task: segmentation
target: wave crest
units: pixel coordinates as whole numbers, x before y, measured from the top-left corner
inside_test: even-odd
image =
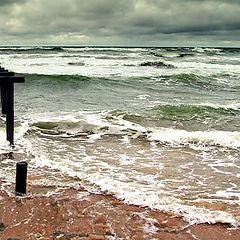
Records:
[[[235,116],[239,114],[240,110],[240,109],[229,108],[200,105],[159,105],[161,106],[156,106],[151,109],[152,110],[157,112],[161,114],[163,119],[180,120],[191,120],[199,118],[200,119],[207,119],[205,118],[217,119],[221,118],[223,116]]]
[[[167,128],[159,127],[160,128],[145,127],[141,125],[143,119],[142,117],[129,114],[125,114],[107,113],[109,114],[97,115],[88,115],[79,119],[67,116],[61,119],[46,119],[37,121],[30,126],[30,131],[38,132],[41,135],[46,135],[54,137],[78,137],[83,136],[88,139],[94,141],[103,137],[103,136],[111,138],[113,136],[118,136],[119,139],[128,138],[129,140],[138,138],[141,141],[158,142],[162,144],[169,144],[173,146],[187,146],[194,147],[219,146],[229,148],[240,148],[240,132],[236,131],[219,131],[215,130],[201,131],[190,131],[171,128]]]

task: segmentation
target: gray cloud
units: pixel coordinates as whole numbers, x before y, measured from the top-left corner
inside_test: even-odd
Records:
[[[23,2],[26,0],[1,0],[0,2],[0,6],[9,5],[16,3],[20,4],[18,3]]]
[[[121,0],[117,1],[107,0],[66,0],[62,1],[56,0],[27,0],[17,1],[12,0],[8,1],[1,1],[0,16],[0,21],[6,23],[0,26],[0,32],[1,36],[0,45],[27,44],[94,44],[99,45],[103,44],[128,45],[170,45],[174,44],[183,45],[210,45],[214,44],[221,45],[227,44],[235,45],[239,45],[239,34],[240,18],[239,14],[240,10],[240,1],[236,0],[161,0]]]

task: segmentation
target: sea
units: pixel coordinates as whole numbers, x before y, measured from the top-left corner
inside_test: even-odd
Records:
[[[0,62],[1,66],[25,78],[25,83],[15,83],[15,144],[12,148],[6,140],[5,125],[5,116],[0,117],[0,155],[4,156],[0,162],[0,179],[15,182],[16,161],[28,161],[28,176],[32,184],[38,184],[76,187],[80,186],[90,192],[100,194],[109,194],[126,203],[166,212],[171,212],[192,224],[207,223],[228,223],[235,227],[239,226],[240,214],[240,48],[166,47],[153,47],[41,46],[29,47],[0,47]]]

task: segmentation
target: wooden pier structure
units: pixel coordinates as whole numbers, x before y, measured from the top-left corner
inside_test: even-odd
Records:
[[[14,83],[21,83],[25,82],[25,78],[23,77],[17,77],[14,72],[10,72],[4,68],[0,66],[0,81],[1,93],[1,97],[2,115],[6,115],[6,138],[10,143],[10,145],[14,145]]]

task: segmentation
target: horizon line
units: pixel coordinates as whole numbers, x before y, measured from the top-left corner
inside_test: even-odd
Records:
[[[139,45],[74,45],[67,45],[69,44],[63,45],[65,44],[59,45],[60,44],[55,45],[51,44],[47,45],[43,44],[43,45],[34,44],[32,45],[0,45],[0,47],[41,47],[64,47],[68,48],[73,47],[79,48],[84,47],[91,47],[108,48],[112,47],[117,48],[240,48],[240,46],[222,46],[218,45],[214,46],[194,45],[177,46],[177,45]]]

